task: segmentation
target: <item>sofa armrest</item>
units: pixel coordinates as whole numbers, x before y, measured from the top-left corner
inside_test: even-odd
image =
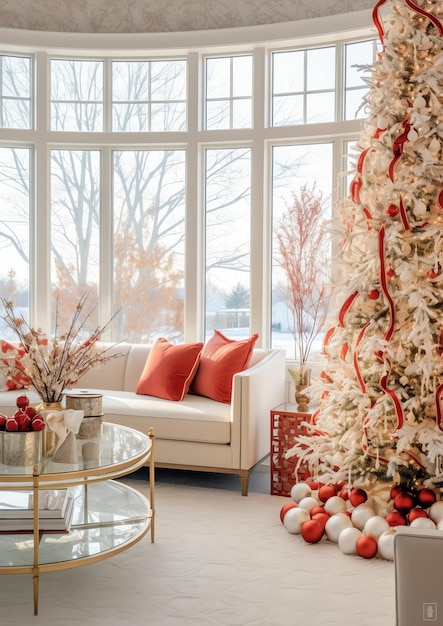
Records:
[[[266,357],[250,368],[234,375],[231,408],[232,430],[231,440],[234,458],[238,455],[238,469],[248,470],[270,452],[270,410],[285,401],[285,375],[286,359],[284,350],[270,350]]]

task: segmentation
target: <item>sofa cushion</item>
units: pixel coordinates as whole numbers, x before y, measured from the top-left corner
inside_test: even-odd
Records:
[[[158,397],[167,400],[182,401],[189,388],[197,370],[203,343],[199,342],[193,343],[174,345],[164,338],[159,338],[151,348],[143,371],[136,388],[136,393]]]
[[[247,339],[237,341],[228,338],[218,330],[214,330],[214,335],[203,348],[198,369],[190,389],[190,393],[207,397],[220,402],[231,403],[232,381],[234,375],[248,367],[258,333]]]
[[[230,405],[213,401],[204,397],[188,395],[180,402],[174,402],[156,397],[137,394],[131,392],[89,389],[89,393],[103,393],[102,404],[105,421],[116,423],[138,429],[146,434],[150,426],[154,428],[156,440],[162,439],[223,444],[229,444],[231,440],[231,409]]]

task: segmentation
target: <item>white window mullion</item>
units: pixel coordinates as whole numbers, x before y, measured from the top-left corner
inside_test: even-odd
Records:
[[[251,257],[250,298],[250,332],[258,332],[260,336],[258,345],[265,346],[269,343],[270,323],[270,312],[269,299],[265,297],[271,283],[270,275],[271,259],[269,205],[268,198],[269,194],[267,181],[269,173],[268,160],[264,137],[268,118],[267,109],[269,95],[266,88],[267,82],[266,78],[267,57],[265,47],[255,48],[253,54],[253,129],[251,171]]]
[[[48,132],[50,116],[50,61],[48,55],[43,52],[37,52],[35,58],[34,92],[35,96],[35,126],[36,130],[33,160],[33,179],[31,196],[30,229],[30,319],[35,326],[46,329],[50,329],[51,284],[50,277],[51,232],[50,223],[50,167],[51,151],[48,145]]]
[[[112,317],[113,310],[113,289],[114,277],[113,244],[114,239],[113,228],[113,217],[112,182],[113,178],[112,171],[112,150],[107,147],[102,149],[101,154],[101,179],[100,218],[100,274],[99,281],[100,323],[103,324]],[[111,340],[111,329],[109,329],[106,336],[102,336],[104,340]]]
[[[199,80],[200,72],[200,57],[198,53],[194,52],[188,55],[188,104],[187,109],[188,143],[186,155],[186,212],[185,227],[186,231],[185,258],[184,337],[189,341],[202,340],[204,333],[205,272],[204,219],[204,203],[202,199],[202,178],[201,173],[203,166],[199,143],[199,134],[201,130],[202,118],[200,102],[202,102],[202,87]]]

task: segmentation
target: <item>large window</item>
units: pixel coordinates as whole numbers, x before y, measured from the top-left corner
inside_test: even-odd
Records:
[[[213,329],[225,330],[237,336],[247,337],[249,333],[250,263],[250,202],[251,180],[250,174],[251,154],[250,149],[237,148],[207,149],[206,154],[206,167],[205,171],[206,189],[205,198],[206,248],[206,286],[206,335],[211,334]]]
[[[114,265],[113,284],[115,309],[120,309],[115,328],[117,340],[146,342],[159,334],[178,340],[183,340],[185,233],[185,154],[183,150],[116,150],[113,154],[113,205],[114,209],[113,246]]]
[[[331,205],[333,184],[332,178],[333,144],[329,143],[287,145],[274,147],[272,152],[273,156],[272,197],[273,248],[272,265],[272,346],[285,349],[288,357],[296,358],[296,344],[293,337],[294,321],[292,313],[287,301],[288,293],[288,276],[282,268],[282,262],[277,239],[282,217],[295,204],[303,202],[302,190],[304,186],[326,204]],[[317,336],[312,350],[317,353],[321,351],[322,333]],[[298,238],[294,238],[294,244],[300,243]],[[294,220],[294,229],[299,227]],[[331,208],[327,217],[331,217]]]
[[[175,341],[205,340],[217,328],[234,338],[259,332],[259,345],[285,348],[289,359],[294,356],[283,282],[276,255],[275,232],[279,217],[304,184],[315,184],[333,205],[343,186],[337,184],[338,173],[347,168],[346,148],[359,136],[362,101],[367,90],[361,66],[372,63],[376,49],[366,24],[356,33],[342,33],[334,41],[329,31],[323,43],[318,32],[310,44],[301,24],[300,39],[286,36],[272,41],[247,37],[231,43],[220,31],[209,48],[199,44],[199,34],[187,39],[187,45],[168,45],[168,33],[163,46],[149,49],[149,37],[144,37],[139,52],[128,34],[128,48],[111,39],[101,51],[94,36],[79,35],[78,55],[71,40],[69,50],[53,47],[36,33],[35,55],[30,40],[22,54],[0,46],[0,297],[11,297],[33,324],[50,328],[56,295],[62,304],[61,317],[68,318],[80,295],[87,291],[94,308],[90,325],[104,322],[118,310],[107,339],[147,342],[160,335]]]

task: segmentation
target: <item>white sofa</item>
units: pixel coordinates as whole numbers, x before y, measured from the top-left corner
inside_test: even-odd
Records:
[[[112,359],[104,366],[92,369],[84,375],[76,388],[102,394],[104,420],[128,426],[147,434],[149,426],[154,428],[156,445],[155,454],[155,466],[160,467],[188,469],[212,472],[234,473],[240,475],[242,495],[247,495],[250,470],[270,453],[270,409],[283,402],[285,397],[285,353],[281,350],[254,349],[250,365],[247,370],[234,375],[231,404],[226,404],[200,396],[187,394],[182,402],[177,402],[136,394],[135,389],[150,350],[150,345],[121,343],[116,346],[109,344],[111,354],[117,351],[122,357]],[[24,391],[7,391],[0,393],[0,412],[10,415],[16,399]],[[33,391],[25,390],[32,404],[40,400]]]

